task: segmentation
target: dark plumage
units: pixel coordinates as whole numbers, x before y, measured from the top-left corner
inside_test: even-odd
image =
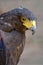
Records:
[[[4,31],[4,37],[3,38],[5,39],[3,41],[0,41],[2,43],[3,42],[3,44],[5,44],[4,51],[7,52],[5,54],[6,57],[5,57],[5,59],[3,58],[5,60],[5,64],[4,65],[8,64],[7,65],[17,65],[18,62],[21,54],[22,54],[24,48],[24,45],[25,45],[25,31],[28,30],[28,26],[27,26],[28,24],[27,25],[25,24],[26,23],[21,21],[21,19],[23,16],[24,18],[26,17],[30,21],[36,20],[36,18],[35,15],[30,11],[28,9],[25,8],[16,8],[16,9],[14,9],[1,15],[0,15],[0,29]],[[31,25],[31,27],[29,27],[30,30],[32,30],[33,33],[35,30],[36,29],[36,26],[33,25]],[[1,62],[3,63],[3,61],[0,61]],[[25,19],[22,20],[25,21]],[[4,55],[2,55],[4,57]],[[0,45],[1,46],[1,44]],[[7,47],[5,48],[5,47]],[[0,60],[2,60],[0,59]],[[23,23],[24,23],[24,24]],[[25,25],[24,25],[25,24]],[[26,26],[25,25],[26,25]],[[3,32],[2,32],[3,33]],[[3,45],[2,45],[3,46]],[[1,47],[0,47],[1,48]],[[3,65],[3,64],[2,64]]]
[[[3,40],[1,33],[1,30],[0,32],[0,65],[5,65],[6,63],[6,47]]]

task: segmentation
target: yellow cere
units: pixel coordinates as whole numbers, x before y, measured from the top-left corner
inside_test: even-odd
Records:
[[[22,24],[28,28],[28,29],[32,27],[36,26],[36,24],[35,20],[30,20],[26,18],[24,21],[22,17],[21,21],[24,23]]]

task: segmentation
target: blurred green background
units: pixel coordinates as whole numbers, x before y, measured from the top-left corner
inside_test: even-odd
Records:
[[[25,7],[33,11],[37,17],[37,29],[35,35],[32,36],[30,31],[26,31],[26,43],[23,54],[21,55],[20,62],[19,61],[18,65],[43,65],[43,0],[0,0],[0,14],[13,9],[21,6],[24,7]]]

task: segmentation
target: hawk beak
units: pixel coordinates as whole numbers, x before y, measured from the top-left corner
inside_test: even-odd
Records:
[[[36,26],[35,26],[31,28],[32,34],[33,36],[35,34],[36,30]]]
[[[32,35],[35,33],[36,29],[36,21],[34,20],[28,20],[24,22],[23,25],[28,29],[32,31]]]
[[[36,31],[36,21],[33,21],[32,23],[32,27],[29,29],[32,31],[32,35],[34,35]]]

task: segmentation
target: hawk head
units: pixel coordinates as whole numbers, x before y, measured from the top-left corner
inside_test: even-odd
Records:
[[[1,29],[8,32],[14,30],[15,28],[21,30],[25,30],[23,31],[27,30],[31,30],[32,32],[32,34],[34,34],[36,30],[36,19],[37,19],[33,12],[25,8],[17,8],[15,9],[1,15],[0,16],[0,29]]]

